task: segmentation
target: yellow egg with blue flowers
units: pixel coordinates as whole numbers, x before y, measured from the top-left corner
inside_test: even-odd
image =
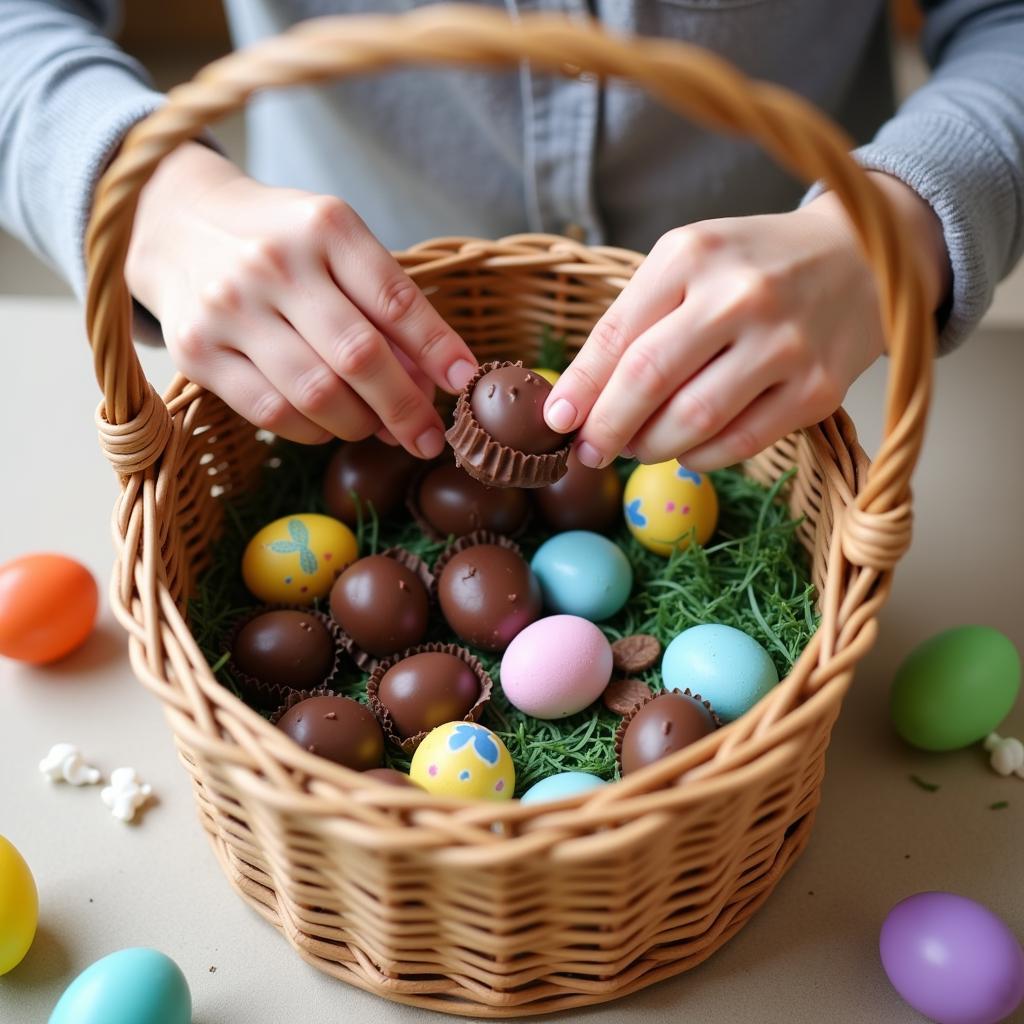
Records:
[[[410,767],[410,779],[435,796],[498,801],[511,799],[515,788],[515,772],[511,756],[500,738],[490,730],[476,723],[462,721],[443,724],[432,730],[416,749]]]
[[[699,544],[705,544],[715,532],[718,516],[718,501],[715,489],[708,475],[690,470],[673,461],[649,465],[639,465],[628,478],[623,497],[625,518],[629,531],[646,549],[667,558],[675,549],[686,550],[694,536]]]
[[[317,514],[294,514],[277,519],[264,527],[252,537],[245,550],[242,561],[242,575],[246,586],[255,597],[268,603],[302,605],[310,604],[316,599],[326,597],[338,575],[359,556],[356,536],[345,524],[328,516]]]

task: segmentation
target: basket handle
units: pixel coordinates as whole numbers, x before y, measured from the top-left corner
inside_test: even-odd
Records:
[[[884,571],[892,568],[910,541],[909,481],[919,453],[931,387],[934,327],[911,251],[911,240],[901,233],[885,198],[849,155],[850,141],[824,114],[785,88],[750,80],[726,62],[697,47],[674,41],[610,36],[593,23],[534,13],[516,19],[478,6],[435,5],[400,16],[318,18],[208,65],[195,79],[172,90],[165,105],[133,128],[98,186],[86,242],[88,277],[86,316],[97,378],[104,396],[98,417],[103,448],[121,476],[143,472],[158,461],[171,434],[171,414],[145,378],[131,338],[131,301],[123,272],[138,195],[162,158],[206,126],[241,108],[257,89],[313,83],[407,64],[430,65],[508,66],[527,59],[537,69],[574,76],[584,72],[633,80],[670,108],[704,126],[755,140],[780,164],[806,183],[823,179],[844,204],[879,283],[882,314],[891,357],[883,444],[843,523],[843,551],[852,563]]]

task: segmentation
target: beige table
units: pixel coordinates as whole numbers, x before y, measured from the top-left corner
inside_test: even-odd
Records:
[[[933,757],[903,749],[887,727],[886,693],[893,666],[914,643],[941,627],[974,620],[1001,627],[1024,649],[1024,547],[1021,543],[1024,332],[990,333],[939,365],[936,409],[917,483],[917,541],[900,572],[878,647],[862,667],[831,746],[824,801],[809,850],[750,925],[703,967],[610,1006],[569,1014],[561,1018],[607,1024],[632,1021],[769,1022],[805,1024],[919,1021],[889,988],[876,956],[878,929],[888,909],[902,897],[928,888],[950,889],[987,902],[1024,937],[1024,781],[995,777],[978,750]],[[150,944],[177,959],[192,985],[196,1024],[401,1024],[446,1018],[384,1002],[322,976],[295,957],[276,933],[236,898],[217,867],[196,819],[188,785],[157,704],[132,678],[119,629],[105,610],[97,633],[82,650],[57,667],[39,671],[0,661],[0,830],[20,848],[33,868],[41,894],[41,932],[23,965],[0,981],[0,1021],[9,1024],[43,1023],[63,988],[85,965],[120,947]],[[106,581],[111,557],[108,524],[116,483],[98,450],[91,423],[97,396],[78,309],[67,300],[0,300],[4,380],[0,458],[0,561],[35,548],[73,552]],[[57,741],[77,742],[105,771],[129,763],[153,784],[161,800],[137,827],[125,827],[109,816],[95,790],[48,786],[36,772],[36,762]],[[882,373],[873,371],[848,402],[869,447],[877,442]],[[150,375],[162,384],[171,372],[164,352],[149,352],[145,360]],[[1006,729],[1024,737],[1024,706],[1018,706]],[[942,786],[926,793],[907,780],[913,772]],[[1006,799],[1010,808],[990,811],[989,804]]]

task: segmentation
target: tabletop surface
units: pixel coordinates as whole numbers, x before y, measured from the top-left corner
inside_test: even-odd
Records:
[[[876,954],[879,927],[891,905],[920,890],[947,889],[985,902],[1024,937],[1024,781],[992,774],[980,749],[933,756],[902,747],[887,724],[887,692],[893,668],[916,643],[941,628],[973,621],[997,626],[1024,649],[1024,547],[1021,543],[1024,332],[1019,331],[986,331],[938,366],[934,412],[916,482],[916,534],[913,548],[900,567],[876,647],[860,666],[830,748],[823,800],[809,849],[746,928],[703,966],[616,1003],[562,1014],[559,1021],[804,1024],[921,1021],[890,989]],[[306,964],[230,889],[199,826],[187,780],[157,702],[135,681],[127,661],[125,637],[104,602],[98,629],[84,647],[57,666],[38,670],[0,659],[0,831],[20,849],[34,872],[42,901],[39,933],[24,963],[0,980],[0,1022],[42,1024],[65,986],[89,963],[119,948],[148,944],[174,957],[190,981],[196,1024],[412,1024],[453,1019],[389,1003],[325,977]],[[31,550],[62,550],[84,561],[106,585],[112,558],[109,523],[117,482],[98,450],[93,423],[97,394],[79,308],[72,301],[2,299],[0,337],[6,365],[0,452],[0,561]],[[159,799],[134,827],[114,821],[99,800],[98,789],[51,786],[36,772],[39,759],[58,741],[74,742],[104,771],[130,764],[154,787]],[[878,442],[884,362],[858,383],[847,404],[869,452]],[[166,352],[147,350],[144,365],[160,388],[171,376]],[[1002,731],[1024,737],[1024,701]],[[910,782],[911,773],[940,786],[931,793]]]

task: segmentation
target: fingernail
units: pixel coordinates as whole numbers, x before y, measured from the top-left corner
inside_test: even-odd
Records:
[[[634,452],[631,446],[627,444],[628,445],[623,446],[620,453],[621,457],[628,458],[634,458]]]
[[[416,438],[415,446],[422,457],[430,459],[439,456],[444,446],[444,436],[438,428],[429,428]]]
[[[476,371],[477,367],[472,363],[465,359],[459,359],[449,368],[446,378],[451,389],[457,392],[463,390]]]
[[[577,416],[577,410],[569,401],[563,398],[558,398],[545,413],[545,417],[548,424],[555,431],[567,431],[573,426]]]
[[[592,468],[600,468],[604,460],[603,455],[593,446],[587,442],[583,441],[578,444],[576,448],[577,459],[585,466]]]

